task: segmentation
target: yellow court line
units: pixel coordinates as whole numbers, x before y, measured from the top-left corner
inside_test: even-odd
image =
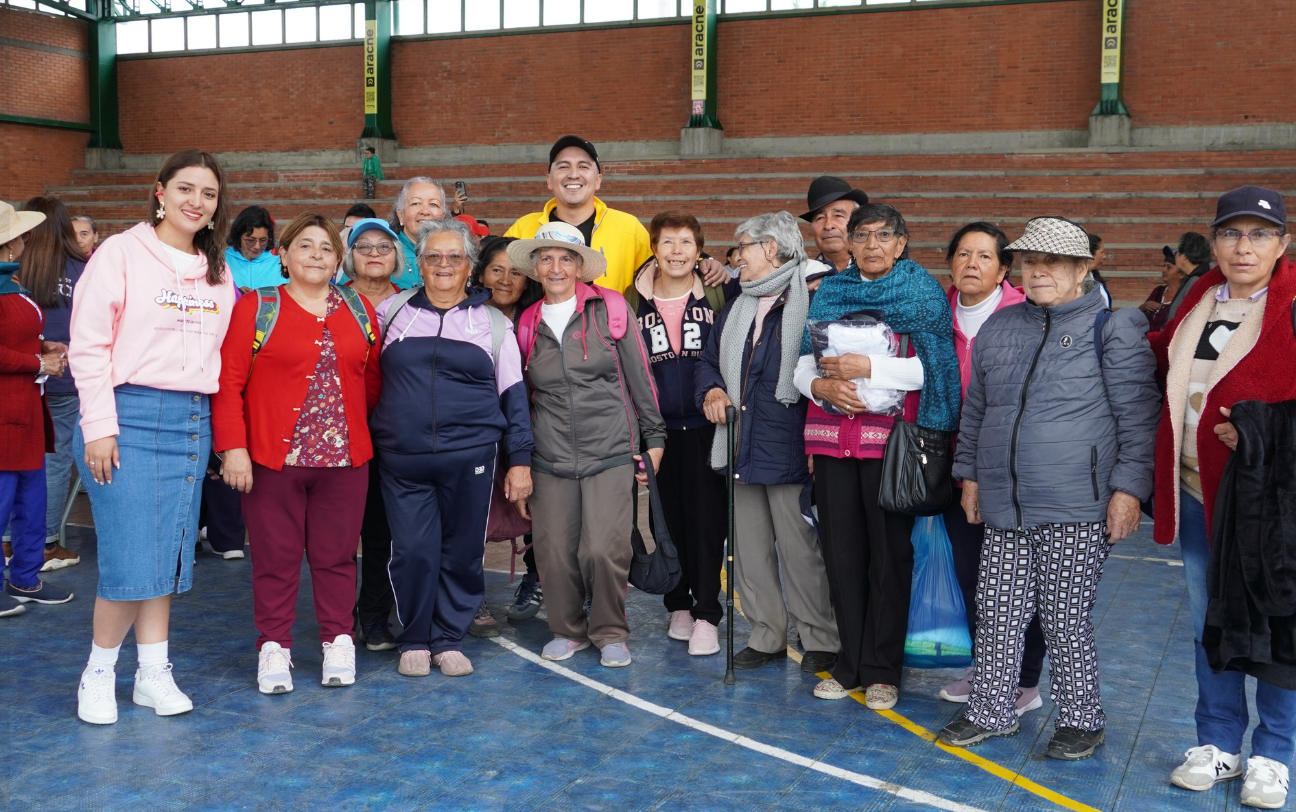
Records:
[[[877,710],[875,712],[921,738],[931,742],[944,751],[962,759],[997,777],[1023,789],[1037,796],[1074,812],[1100,812],[1102,811],[1058,793],[990,760],[977,755],[966,748],[953,747],[940,742],[935,734],[892,710]],[[855,692],[849,696],[862,705],[866,704],[863,692]],[[817,675],[822,679],[832,678],[830,673],[821,672]]]

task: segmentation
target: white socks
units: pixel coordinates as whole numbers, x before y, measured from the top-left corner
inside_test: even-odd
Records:
[[[165,665],[168,661],[168,640],[156,643],[148,644],[137,644],[137,650],[138,668],[142,670],[152,667]]]
[[[88,666],[93,669],[101,668],[110,671],[114,670],[117,661],[121,646],[119,645],[112,648],[102,648],[92,642],[92,649],[90,657],[88,661]]]

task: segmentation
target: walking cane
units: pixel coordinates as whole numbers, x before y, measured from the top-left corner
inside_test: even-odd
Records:
[[[728,536],[727,541],[728,549],[725,563],[726,577],[727,637],[727,651],[726,670],[724,681],[725,685],[734,685],[736,681],[733,662],[734,658],[734,558],[735,520],[735,464],[736,424],[737,415],[734,406],[726,406],[727,446]]]

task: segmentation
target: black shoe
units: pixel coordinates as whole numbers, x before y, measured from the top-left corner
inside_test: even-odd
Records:
[[[367,650],[372,651],[386,651],[397,648],[397,643],[391,632],[389,623],[383,619],[367,624],[363,627],[362,634],[358,639],[364,642]]]
[[[837,653],[831,652],[806,650],[803,656],[801,664],[801,671],[809,673],[818,673],[832,670],[836,663]]]
[[[526,620],[535,616],[543,604],[543,590],[538,580],[529,580],[524,577],[515,593],[515,602],[507,609],[507,616],[509,620],[514,621]]]
[[[39,581],[37,586],[30,590],[21,589],[9,582],[5,584],[4,592],[20,603],[32,602],[49,605],[66,603],[73,599],[73,593],[69,590],[55,586],[47,582]]]
[[[1080,760],[1088,758],[1093,755],[1097,747],[1105,742],[1105,729],[1088,730],[1072,727],[1062,727],[1057,729],[1049,743],[1046,752],[1047,757],[1063,760]]]
[[[779,659],[786,659],[787,655],[786,648],[773,653],[766,653],[747,646],[734,656],[733,665],[735,669],[755,669]]]
[[[990,738],[1012,736],[1020,731],[1020,722],[1014,721],[1011,727],[1004,730],[997,731],[983,728],[960,716],[945,726],[938,735],[939,741],[950,746],[959,747],[969,747],[980,743]]]

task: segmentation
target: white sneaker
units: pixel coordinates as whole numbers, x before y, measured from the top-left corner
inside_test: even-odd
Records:
[[[259,691],[266,694],[283,694],[293,691],[293,686],[290,671],[292,664],[290,650],[282,648],[277,642],[266,642],[259,651],[257,680]]]
[[[245,557],[244,549],[238,549],[226,551],[219,553],[224,560],[238,560],[246,558]]]
[[[1191,748],[1184,754],[1186,759],[1183,764],[1173,770],[1169,780],[1173,785],[1195,791],[1203,791],[1212,787],[1216,782],[1238,777],[1242,774],[1240,754],[1226,754],[1213,745],[1203,745]]]
[[[353,641],[348,634],[337,635],[333,643],[323,643],[322,685],[330,687],[339,687],[352,685],[355,681],[356,670],[355,649]]]
[[[163,665],[137,669],[133,694],[134,704],[154,709],[158,716],[168,716],[182,714],[193,710],[193,704],[190,698],[177,687],[172,676],[172,664],[168,662]]]
[[[1260,756],[1253,756],[1247,760],[1246,773],[1241,793],[1241,805],[1266,809],[1277,809],[1283,807],[1286,803],[1289,781],[1288,767],[1280,762]]]
[[[671,613],[667,635],[669,639],[680,641],[689,641],[692,636],[694,625],[694,619],[689,610],[678,610]]]
[[[112,724],[117,721],[118,715],[115,691],[115,670],[108,668],[87,666],[82,675],[77,693],[78,705],[78,717],[84,722],[101,725]]]

